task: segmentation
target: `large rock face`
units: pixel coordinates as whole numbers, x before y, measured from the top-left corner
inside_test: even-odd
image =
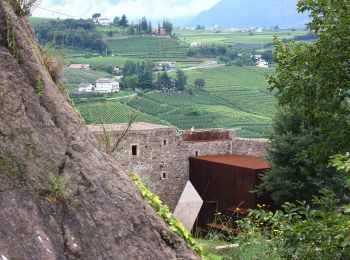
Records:
[[[74,111],[51,78],[42,61],[41,52],[26,18],[18,18],[4,0],[0,0],[0,258],[7,259],[174,259],[196,259],[197,257],[180,238],[176,237],[153,209],[142,200],[138,191],[127,176],[119,170],[112,157],[98,150],[95,138],[81,122]],[[64,187],[57,185],[64,180]]]

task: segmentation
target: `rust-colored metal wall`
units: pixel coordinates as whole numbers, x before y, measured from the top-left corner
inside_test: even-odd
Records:
[[[208,157],[207,161],[205,157],[195,158],[190,158],[190,180],[204,201],[204,204],[198,218],[198,225],[203,226],[211,221],[216,210],[226,215],[233,214],[226,209],[231,207],[236,208],[252,209],[256,207],[259,202],[264,203],[265,198],[259,199],[256,194],[251,192],[259,181],[259,174],[268,168],[268,164],[259,158],[247,157],[242,157],[238,158],[234,156],[216,157]],[[242,165],[242,159],[244,167],[235,165],[235,159],[237,163]],[[248,168],[250,161],[254,169]],[[259,164],[263,168],[259,170]]]

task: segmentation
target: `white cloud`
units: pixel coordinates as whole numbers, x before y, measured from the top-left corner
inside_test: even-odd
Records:
[[[101,13],[103,17],[106,17],[111,19],[116,16],[120,16],[125,13],[129,19],[138,19],[144,16],[150,19],[154,20],[166,18],[171,19],[193,16],[204,10],[208,9],[221,0],[138,0],[121,0],[116,3],[112,3],[107,0],[92,0],[88,1],[84,0],[43,0],[40,7],[73,16],[75,18],[87,18],[91,17],[93,13]],[[58,17],[65,18],[65,16],[54,13],[38,8],[33,12],[33,16],[50,17]]]

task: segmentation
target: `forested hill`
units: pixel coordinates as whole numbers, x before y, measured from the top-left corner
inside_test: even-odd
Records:
[[[213,26],[216,24],[223,27],[245,27],[254,26],[269,27],[278,25],[280,27],[304,27],[306,22],[308,21],[308,14],[299,14],[297,11],[297,0],[247,0],[243,1],[239,0],[221,0],[220,2],[210,9],[199,14],[192,22],[193,25]]]
[[[73,19],[66,19],[64,20],[42,20],[42,22],[37,22],[33,23],[36,33],[41,45],[51,44],[56,46],[60,46],[68,48],[91,49],[100,52],[104,50],[105,46],[102,40],[102,35],[96,31],[96,26],[92,19],[85,20],[81,19],[77,20]]]

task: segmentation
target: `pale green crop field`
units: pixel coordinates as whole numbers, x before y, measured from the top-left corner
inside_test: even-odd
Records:
[[[261,32],[262,33],[255,32],[251,33],[247,32],[234,32],[229,30],[219,31],[183,30],[176,30],[175,33],[180,40],[190,44],[194,41],[200,42],[204,44],[213,44],[211,43],[220,44],[232,44],[230,45],[239,44],[252,44],[257,45],[262,44],[272,43],[275,36],[281,39],[288,39],[298,35],[304,35],[308,32],[302,29],[296,30],[282,30],[274,31],[270,30]]]

